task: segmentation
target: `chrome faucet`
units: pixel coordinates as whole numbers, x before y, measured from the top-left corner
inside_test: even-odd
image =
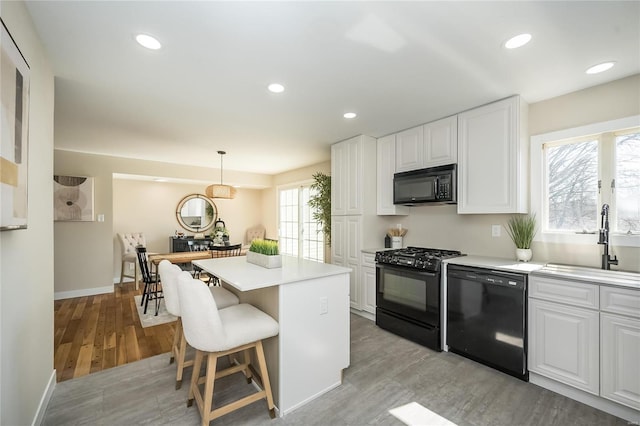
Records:
[[[605,270],[610,270],[610,265],[617,265],[618,261],[615,255],[612,258],[609,254],[609,204],[603,204],[601,212],[601,227],[599,231],[599,239],[598,244],[604,245],[604,252],[602,255],[602,264],[601,268]]]

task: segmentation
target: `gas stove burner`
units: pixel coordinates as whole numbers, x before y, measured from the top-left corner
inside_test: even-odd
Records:
[[[416,247],[409,247],[395,250],[381,251],[376,253],[376,262],[380,264],[398,265],[415,269],[421,269],[436,272],[440,270],[441,260],[465,255],[459,251]]]

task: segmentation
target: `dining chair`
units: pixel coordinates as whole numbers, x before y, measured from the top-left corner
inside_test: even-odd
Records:
[[[242,244],[234,244],[236,245],[220,246],[216,246],[211,248],[211,250],[215,251],[218,257],[225,257],[238,256],[241,254]]]
[[[163,298],[162,291],[159,287],[160,283],[159,278],[157,274],[151,273],[147,253],[146,247],[138,246],[136,249],[138,264],[140,268],[142,279],[144,283],[144,287],[141,302],[141,306],[145,305],[143,313],[146,314],[150,298],[151,299],[155,300],[156,308],[155,315],[158,315],[159,309],[159,301]]]
[[[262,341],[279,334],[279,324],[270,316],[251,305],[242,303],[219,310],[213,295],[200,281],[182,273],[178,278],[178,289],[183,328],[186,340],[196,351],[188,396],[187,406],[192,406],[195,398],[201,417],[203,426],[209,425],[210,421],[261,399],[266,399],[270,417],[275,418],[274,403],[264,353]],[[254,384],[258,391],[221,407],[213,407],[213,396],[215,380],[242,371],[248,383],[253,379]],[[216,372],[218,358],[242,352],[242,362]],[[256,373],[259,377],[254,377],[253,366],[250,366],[252,348],[255,352],[258,366]],[[204,377],[200,376],[201,367],[206,357],[206,367]],[[199,388],[204,382],[204,390]]]
[[[193,360],[186,360],[186,341],[183,330],[178,291],[178,277],[182,274],[191,275],[187,272],[182,270],[179,266],[172,264],[167,260],[162,260],[158,266],[158,272],[163,285],[165,305],[168,312],[177,317],[177,321],[171,351],[170,364],[176,361],[176,390],[181,388],[184,368],[193,365]],[[239,304],[239,300],[237,296],[225,288],[219,287],[210,287],[209,290],[213,296],[216,303],[220,309]]]
[[[135,279],[136,290],[138,287],[139,275],[139,269],[137,263],[136,246],[146,246],[145,237],[143,233],[118,233],[121,249],[122,256],[121,263],[121,272],[119,285],[122,285],[125,277]],[[124,267],[129,264],[133,264],[134,273],[132,275],[126,272],[127,268]]]

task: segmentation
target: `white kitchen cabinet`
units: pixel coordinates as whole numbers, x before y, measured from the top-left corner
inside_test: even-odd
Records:
[[[395,169],[396,173],[423,168],[424,147],[423,138],[423,126],[418,126],[413,128],[405,130],[396,134],[395,137],[396,142]]]
[[[409,129],[395,134],[396,151],[395,158],[395,172],[401,172],[456,163],[458,146],[457,133],[457,116],[452,116]]]
[[[450,164],[457,163],[457,148],[458,144],[457,131],[457,114],[456,115],[423,125],[423,144],[424,146],[423,167],[432,167]]]
[[[360,269],[360,247],[361,238],[360,234],[362,227],[362,217],[357,215],[352,215],[348,216],[336,216],[332,217],[332,242],[331,246],[332,260],[332,264],[352,268],[350,283],[350,298],[351,306],[360,310],[361,297],[359,269]]]
[[[361,285],[361,250],[364,245],[373,247],[380,246],[384,235],[382,229],[377,236],[373,222],[376,211],[376,157],[377,143],[374,138],[361,135],[332,145],[332,230],[331,247],[332,263],[347,267],[352,269],[350,284],[350,301],[352,309],[362,311],[363,297]]]
[[[598,311],[575,307],[541,300],[529,299],[529,316],[528,320],[529,330],[529,370],[593,394],[599,394],[599,316]]]
[[[408,207],[400,205],[393,205],[393,179],[395,171],[396,145],[396,135],[391,135],[377,139],[377,215],[408,215]]]
[[[605,286],[600,286],[601,309],[600,320],[601,342],[601,395],[606,398],[640,411],[640,290]]]
[[[526,213],[528,208],[528,159],[527,106],[518,95],[458,114],[458,214]]]
[[[370,253],[362,253],[361,276],[360,280],[361,288],[361,308],[365,311],[375,315],[376,303],[376,278],[375,255]]]
[[[363,213],[363,195],[365,182],[363,176],[364,172],[363,157],[365,149],[375,152],[375,139],[364,136],[358,136],[345,141],[334,144],[331,148],[332,160],[331,168],[332,170],[332,215],[351,215]]]
[[[602,354],[601,375],[601,396],[640,411],[640,320],[602,312],[600,317],[601,323]]]

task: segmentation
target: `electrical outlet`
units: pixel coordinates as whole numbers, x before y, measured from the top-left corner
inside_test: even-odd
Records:
[[[326,297],[321,297],[320,300],[320,313],[321,315],[329,313],[328,312],[328,298]]]
[[[500,237],[501,235],[501,225],[492,225],[492,237]]]

